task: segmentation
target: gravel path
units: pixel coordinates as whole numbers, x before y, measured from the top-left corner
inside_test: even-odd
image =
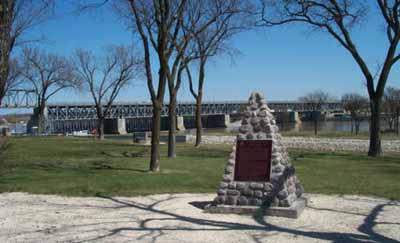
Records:
[[[400,203],[381,199],[353,196],[343,196],[307,195],[311,202],[298,220],[273,217],[257,217],[233,215],[219,215],[203,213],[200,207],[213,198],[215,194],[169,194],[129,198],[75,198],[45,195],[33,195],[22,193],[2,193],[0,197],[0,242],[147,242],[194,243],[199,242],[228,243],[297,242],[400,242]]]
[[[364,152],[368,151],[369,144],[369,140],[355,139],[326,138],[300,137],[283,137],[282,141],[286,147],[291,148],[297,148],[318,150],[329,151],[355,151]],[[203,136],[202,142],[206,144],[233,144],[236,138],[235,136]],[[400,152],[400,140],[383,140],[382,142],[383,150],[386,152]]]

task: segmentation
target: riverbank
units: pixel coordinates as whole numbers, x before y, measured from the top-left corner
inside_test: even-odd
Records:
[[[309,137],[302,137],[288,136],[290,137],[283,136],[282,142],[287,148],[300,149],[310,150],[317,151],[346,151],[363,152],[367,152],[369,147],[369,140],[363,139],[339,138],[331,138]],[[204,135],[201,141],[205,144],[233,144],[236,140],[236,136],[212,135]],[[383,151],[388,152],[400,153],[400,139],[398,140],[382,140]]]

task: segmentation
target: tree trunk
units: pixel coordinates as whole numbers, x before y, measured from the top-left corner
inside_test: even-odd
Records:
[[[43,117],[44,115],[42,111],[41,112],[41,108],[39,108],[38,121],[38,133],[41,134],[42,134],[44,129],[43,125],[44,121],[43,123],[44,118]]]
[[[319,115],[318,111],[314,111],[313,117],[314,121],[314,134],[317,135],[318,133],[318,121]]]
[[[389,119],[388,118],[389,131],[393,131],[394,129],[394,125],[395,119],[393,115],[393,113],[391,113]]]
[[[100,140],[104,140],[104,123],[105,115],[103,112],[103,107],[101,103],[101,101],[100,100],[97,104],[96,102],[97,121],[97,138]]]
[[[380,104],[380,100],[378,99],[371,99],[370,103],[371,113],[371,118],[370,123],[371,121],[370,130],[370,143],[369,147],[368,156],[376,157],[381,155],[382,153],[380,134],[380,119],[381,115]]]
[[[358,118],[355,122],[355,134],[358,135],[359,134],[360,124],[361,120],[359,119]]]
[[[202,139],[202,132],[203,134],[202,127],[202,120],[201,116],[202,102],[202,94],[200,91],[199,93],[196,100],[196,111],[195,116],[196,134],[196,141],[195,146],[198,147],[201,145]]]
[[[6,41],[3,43],[7,45],[1,45],[1,48],[4,49],[1,54],[2,54],[0,57],[0,104],[1,106],[4,96],[5,98],[7,81],[9,74],[9,51],[8,51],[6,46],[7,46],[8,41]]]
[[[177,124],[176,117],[176,105],[177,101],[176,94],[174,91],[170,91],[169,111],[169,123],[168,142],[168,157],[176,157],[176,128]]]
[[[99,117],[97,121],[97,133],[98,139],[103,140],[104,140],[104,117]]]
[[[2,71],[2,73],[0,73],[0,106],[2,103],[2,101],[5,96],[5,88],[7,76],[5,76],[6,74],[5,75]]]
[[[398,108],[396,112],[396,134],[399,135],[400,131],[399,132],[400,126],[400,108]]]
[[[160,139],[161,117],[161,105],[159,101],[153,101],[153,107],[152,128],[152,132],[151,149],[150,168],[149,166],[150,171],[157,172],[160,170],[160,158],[159,143]]]
[[[353,127],[354,127],[355,120],[353,116],[350,121],[351,129],[351,133],[352,135],[354,131]]]
[[[38,133],[41,134],[44,132],[45,128],[45,120],[44,116],[45,104],[46,104],[44,98],[40,98],[38,104]]]
[[[199,70],[198,89],[198,93],[196,97],[195,96],[196,102],[196,113],[195,117],[196,129],[196,141],[195,146],[198,147],[201,145],[202,140],[202,136],[203,130],[201,114],[202,110],[202,98],[205,75],[205,71],[206,57],[205,55],[200,62]]]
[[[1,88],[2,84],[0,84],[0,107],[2,104],[2,102],[5,95],[4,92],[5,94],[4,90],[4,87],[2,87]],[[0,82],[2,82],[1,80]]]
[[[360,124],[361,120],[357,113],[355,112],[354,111],[353,118],[354,122],[354,126],[355,134],[358,135],[359,133]]]

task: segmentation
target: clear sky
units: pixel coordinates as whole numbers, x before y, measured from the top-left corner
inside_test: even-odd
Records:
[[[337,97],[347,92],[355,92],[366,94],[366,90],[361,72],[349,54],[335,41],[325,34],[311,31],[301,25],[270,28],[243,33],[235,38],[233,42],[234,47],[242,53],[236,56],[234,64],[229,57],[219,57],[209,64],[206,72],[205,95],[205,100],[245,100],[252,91],[261,91],[270,100],[294,100],[308,92],[318,89],[322,89]],[[41,47],[57,54],[69,56],[75,48],[83,48],[97,52],[109,44],[131,44],[133,40],[132,32],[126,28],[125,23],[113,14],[110,9],[105,9],[100,12],[77,15],[71,14],[72,8],[66,1],[59,1],[56,18],[30,32],[31,36],[44,35],[48,41],[41,43]],[[373,11],[361,27],[354,30],[355,38],[363,55],[372,67],[376,68],[381,61],[387,46],[382,24],[376,13]],[[149,101],[149,96],[144,80],[140,85],[128,89],[121,93],[119,100],[124,101]],[[89,96],[84,93],[66,91],[54,97],[50,102],[64,102],[91,101]],[[388,85],[400,87],[399,65],[393,69]],[[187,83],[183,83],[179,96],[179,100],[192,100]],[[139,43],[136,48],[142,48]]]

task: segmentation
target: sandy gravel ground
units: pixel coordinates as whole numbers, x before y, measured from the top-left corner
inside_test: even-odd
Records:
[[[199,208],[215,196],[211,194],[175,194],[128,198],[68,198],[56,196],[32,195],[21,193],[5,193],[0,195],[0,242],[169,242],[173,243],[196,242],[227,242],[231,243],[242,242],[250,243],[267,242],[400,242],[400,202],[365,197],[349,196],[340,197],[320,195],[307,195],[310,199],[309,206],[297,220],[273,217],[206,214]]]

